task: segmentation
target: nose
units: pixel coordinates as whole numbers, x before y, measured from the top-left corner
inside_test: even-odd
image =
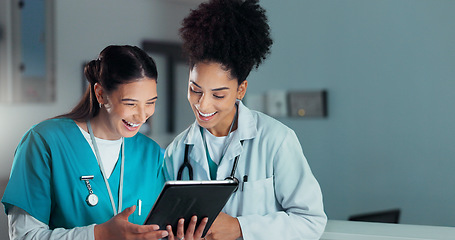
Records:
[[[144,123],[148,118],[151,114],[148,114],[145,108],[143,107],[139,107],[137,110],[136,114],[135,115],[136,120],[140,123]]]
[[[207,111],[209,108],[211,104],[211,102],[209,98],[204,94],[202,94],[202,97],[201,95],[198,101],[198,109],[203,112]]]

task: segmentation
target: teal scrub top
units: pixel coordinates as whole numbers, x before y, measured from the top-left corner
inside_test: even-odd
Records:
[[[71,228],[103,223],[109,220],[114,215],[108,192],[95,156],[89,144],[74,121],[69,118],[46,120],[34,126],[25,134],[16,150],[10,177],[2,200],[7,214],[12,204],[24,210],[37,219],[46,224],[52,229],[59,228]],[[138,133],[133,137],[124,139],[125,147],[123,195],[123,209],[136,205],[136,211],[129,217],[129,221],[136,224],[142,224],[147,216],[162,188],[164,183],[164,177],[162,165],[163,157],[160,146],[150,138]],[[114,198],[116,209],[118,206],[118,195],[120,172],[120,161],[115,167],[108,181]],[[94,194],[98,195],[99,201],[96,206],[89,206],[86,201],[89,191],[84,181],[80,180],[81,176],[93,175],[94,177],[90,182]],[[139,212],[139,199],[141,203],[141,212]]]

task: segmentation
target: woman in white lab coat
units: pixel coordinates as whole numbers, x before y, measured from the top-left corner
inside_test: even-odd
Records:
[[[176,137],[168,147],[165,154],[165,164],[169,179],[220,180],[230,177],[239,181],[239,188],[231,197],[207,234],[206,239],[319,239],[324,230],[327,219],[323,209],[322,196],[319,185],[312,173],[294,131],[267,115],[248,109],[241,101],[245,95],[248,85],[247,76],[253,67],[258,67],[270,52],[272,41],[265,11],[255,0],[212,0],[202,4],[187,17],[183,21],[180,31],[184,44],[184,49],[189,57],[190,70],[188,89],[188,99],[196,118],[195,122],[186,130]],[[183,238],[183,230],[177,231],[177,238]],[[184,159],[188,161],[189,165],[184,165]]]

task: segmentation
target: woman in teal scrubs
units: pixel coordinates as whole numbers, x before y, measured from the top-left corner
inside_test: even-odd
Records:
[[[90,62],[85,66],[84,73],[90,84],[79,104],[69,113],[42,122],[32,127],[23,137],[16,150],[10,178],[2,200],[8,217],[11,239],[120,239],[160,239],[169,235],[167,230],[159,230],[157,225],[142,225],[165,182],[162,168],[163,158],[160,147],[156,142],[140,133],[139,129],[154,112],[157,99],[157,70],[153,59],[140,49],[132,46],[109,46],[100,53],[99,58]],[[194,234],[198,239],[205,225],[204,221]]]

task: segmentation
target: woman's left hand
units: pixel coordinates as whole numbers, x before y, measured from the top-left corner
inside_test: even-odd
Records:
[[[237,219],[225,213],[221,212],[220,213],[215,220],[208,232],[205,238],[207,240],[234,240],[243,236],[241,230],[240,225]]]
[[[196,226],[197,222],[197,217],[193,216],[191,219],[186,232],[184,230],[184,220],[183,218],[178,221],[177,232],[176,236],[174,236],[172,229],[173,228],[169,225],[167,226],[167,230],[169,234],[168,236],[168,240],[200,240],[202,236],[203,232],[208,221],[207,217],[203,218],[199,226]]]

